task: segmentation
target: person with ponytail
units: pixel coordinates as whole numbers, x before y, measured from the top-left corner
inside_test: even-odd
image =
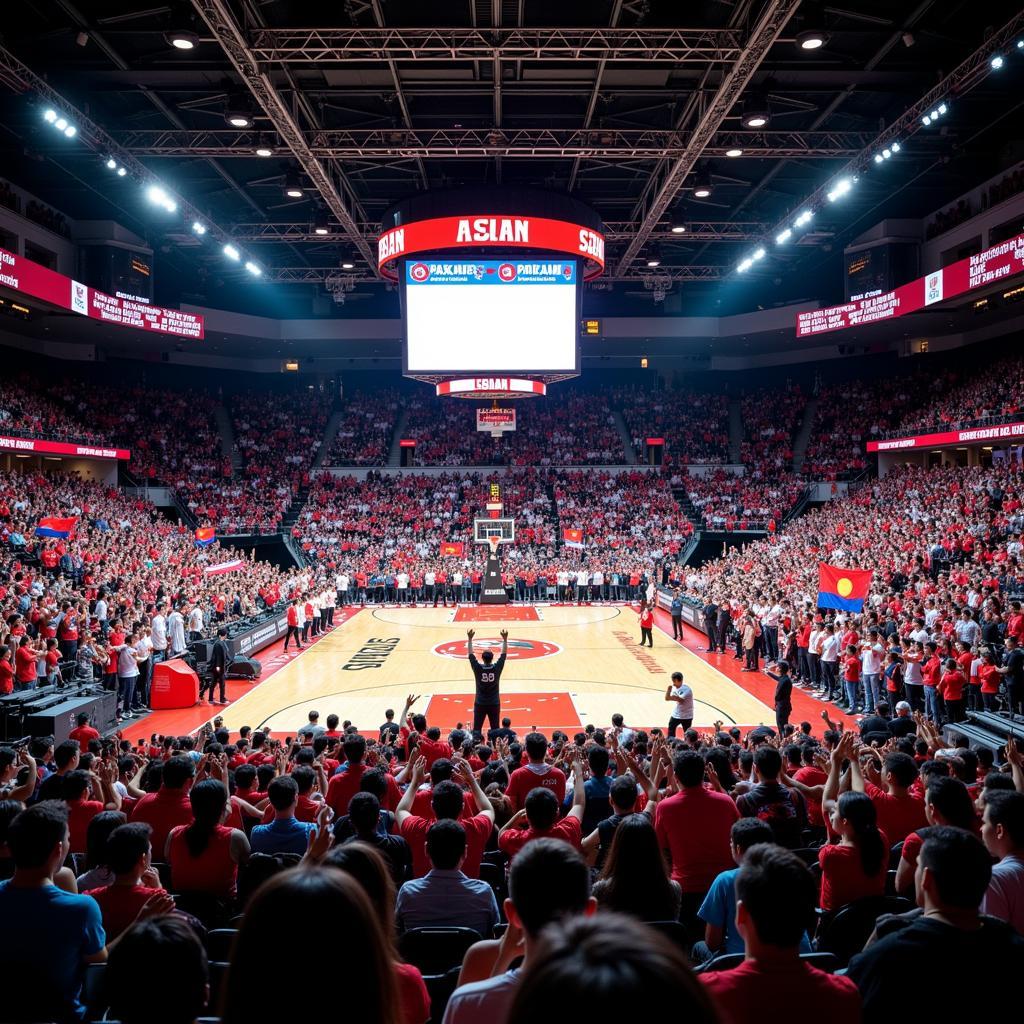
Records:
[[[915,872],[920,851],[932,828],[936,826],[948,826],[962,829],[980,837],[980,821],[969,791],[961,780],[941,775],[933,775],[928,781],[925,798],[925,812],[929,827],[919,829],[909,834],[903,844],[896,877],[896,892],[901,895],[913,893]]]
[[[170,865],[173,891],[185,893],[198,892],[212,895],[220,899],[232,899],[236,893],[238,867],[248,860],[250,850],[248,840],[242,831],[228,827],[224,823],[230,808],[227,786],[219,780],[207,777],[194,785],[189,793],[194,821],[186,826],[177,826],[170,833],[167,843],[167,860]]]
[[[884,895],[887,876],[889,847],[886,837],[877,827],[877,811],[871,799],[863,790],[863,780],[854,745],[855,739],[852,733],[847,733],[833,751],[829,775],[822,797],[823,812],[828,819],[832,832],[839,836],[840,842],[827,844],[820,849],[818,860],[822,872],[819,904],[824,911],[833,911],[865,897]],[[839,795],[842,766],[847,759],[851,790]]]

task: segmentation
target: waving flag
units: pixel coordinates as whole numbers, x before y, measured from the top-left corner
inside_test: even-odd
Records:
[[[818,606],[852,612],[861,612],[871,584],[872,570],[862,570],[844,569],[819,562],[819,583]]]
[[[41,517],[35,529],[35,535],[40,536],[58,538],[68,538],[74,531],[77,521],[77,517]]]
[[[583,540],[583,532],[579,529],[563,529],[562,534],[564,545],[569,547],[582,549],[584,547]]]
[[[452,556],[461,557],[464,552],[464,546],[462,542],[443,542],[440,546],[440,552],[441,556]]]
[[[209,575],[217,575],[237,571],[243,568],[246,564],[243,559],[234,559],[229,561],[210,566],[204,567],[203,573]]]
[[[200,527],[195,530],[195,546],[204,547],[213,543],[216,540],[214,527]]]

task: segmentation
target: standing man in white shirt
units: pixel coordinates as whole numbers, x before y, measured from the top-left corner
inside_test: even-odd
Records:
[[[175,608],[170,614],[167,620],[168,646],[169,658],[175,658],[181,656],[187,649],[185,633],[185,619],[180,610]]]
[[[821,653],[820,659],[822,672],[822,685],[830,701],[839,696],[841,691],[838,676],[838,662],[841,637],[832,624],[825,624],[822,628],[823,638],[819,638]]]
[[[347,572],[342,572],[336,575],[335,584],[337,593],[336,595],[337,607],[344,607],[349,601],[349,593],[350,579]]]
[[[576,595],[577,603],[581,604],[589,599],[589,571],[582,569],[577,572],[576,581]]]
[[[694,699],[692,690],[684,681],[683,674],[677,671],[672,673],[671,682],[666,691],[665,700],[673,704],[668,725],[668,734],[670,738],[675,736],[677,730],[681,727],[684,733],[691,727],[694,715]]]
[[[324,608],[326,615],[326,628],[333,628],[334,611],[336,606],[336,600],[335,591],[329,585],[324,588],[322,597],[324,604]]]
[[[436,577],[433,569],[429,569],[424,575],[424,585],[426,593],[424,599],[424,603],[428,603],[434,600],[435,592],[435,583]]]
[[[189,612],[187,624],[188,634],[187,638],[190,643],[201,639],[204,626],[204,615],[199,603],[197,601],[191,608]]]
[[[880,683],[885,650],[879,639],[878,631],[874,629],[869,629],[867,638],[861,641],[861,664],[865,707],[870,714],[878,705],[880,693]]]
[[[155,613],[151,620],[151,637],[153,652],[152,658],[154,664],[166,660],[168,643],[167,622],[165,615],[166,604],[162,600],[156,604]]]

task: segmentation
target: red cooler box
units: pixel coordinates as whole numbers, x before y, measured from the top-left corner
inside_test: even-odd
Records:
[[[150,690],[150,707],[154,710],[179,709],[193,706],[197,703],[199,696],[199,678],[183,659],[174,659],[169,661],[157,663],[154,667]]]

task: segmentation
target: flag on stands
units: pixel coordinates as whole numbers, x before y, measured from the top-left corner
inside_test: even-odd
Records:
[[[35,529],[35,535],[40,536],[58,538],[68,538],[74,531],[77,521],[77,517],[41,517]]]
[[[568,547],[584,549],[583,538],[583,532],[579,529],[563,529],[562,534],[564,544]]]
[[[217,575],[239,570],[243,568],[246,564],[243,559],[234,559],[229,561],[205,567],[203,572],[208,575]]]
[[[440,546],[440,556],[452,556],[461,557],[464,552],[464,546],[462,542],[443,542]]]
[[[215,527],[200,527],[195,530],[195,545],[202,547],[212,544],[215,540]]]
[[[869,590],[873,573],[869,570],[842,569],[822,562],[819,566],[819,581],[818,606],[852,612],[861,612]]]

